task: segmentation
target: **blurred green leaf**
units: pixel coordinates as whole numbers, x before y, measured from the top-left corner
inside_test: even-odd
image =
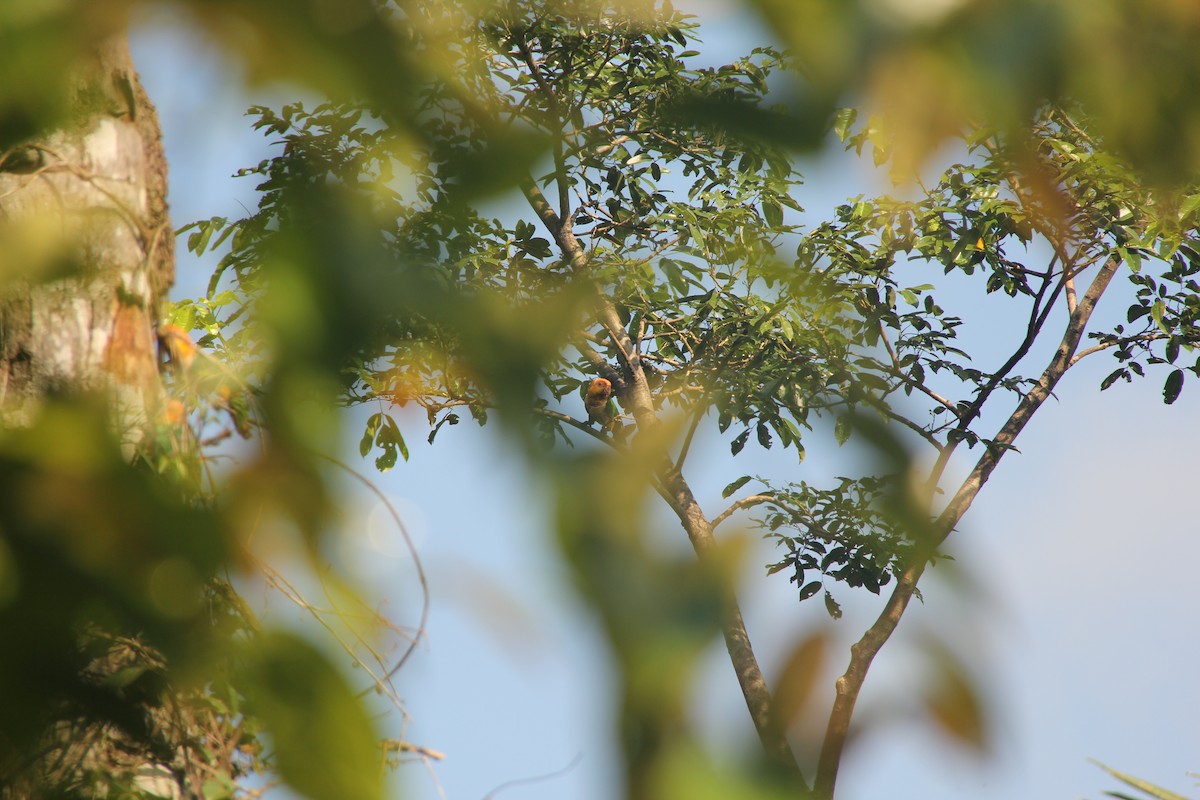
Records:
[[[315,800],[343,800],[350,797],[370,800],[383,797],[381,743],[361,700],[328,658],[309,643],[294,635],[278,631],[265,634],[247,644],[246,693],[248,707],[261,719],[274,744],[273,763],[283,778],[293,790]]]

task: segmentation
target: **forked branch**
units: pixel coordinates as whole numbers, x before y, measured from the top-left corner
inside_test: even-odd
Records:
[[[1038,382],[1026,394],[937,519],[923,544],[902,572],[881,614],[858,642],[852,646],[850,662],[844,674],[837,679],[835,701],[827,726],[814,783],[814,797],[818,800],[831,800],[854,709],[864,681],[874,658],[895,630],[913,595],[930,557],[952,532],[1017,436],[1049,396],[1060,379],[1071,365],[1089,319],[1099,299],[1107,288],[1121,263],[1117,257],[1110,257],[1104,264],[1071,314],[1059,346]]]

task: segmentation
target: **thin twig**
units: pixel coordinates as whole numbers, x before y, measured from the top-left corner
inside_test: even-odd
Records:
[[[421,590],[422,604],[418,626],[407,647],[395,664],[385,672],[381,680],[377,680],[375,685],[361,691],[358,696],[363,696],[388,681],[401,669],[411,656],[425,634],[431,606],[428,582],[415,544],[403,520],[391,502],[376,485],[360,473],[335,457],[320,453],[316,453],[319,457],[340,468],[364,485],[384,506],[399,531],[412,558]]]
[[[490,800],[503,791],[520,786],[547,782],[555,778],[565,775],[574,769],[582,761],[582,753],[575,756],[568,764],[556,770],[536,776],[513,779],[500,784],[484,796],[482,800]]]

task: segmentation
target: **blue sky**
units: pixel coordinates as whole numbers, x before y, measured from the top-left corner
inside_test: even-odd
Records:
[[[1091,757],[1193,796],[1200,792],[1184,772],[1200,769],[1200,644],[1196,622],[1200,601],[1200,536],[1196,468],[1200,442],[1200,387],[1190,384],[1174,407],[1161,404],[1161,376],[1099,393],[1098,382],[1113,366],[1102,354],[1074,369],[1020,438],[1021,454],[1007,457],[950,542],[956,564],[934,570],[923,587],[926,603],[913,607],[874,669],[862,701],[863,716],[881,720],[852,749],[839,779],[839,798],[1094,798],[1115,785],[1086,760]],[[427,447],[420,416],[400,417],[413,450],[411,461],[380,477],[353,452],[361,413],[347,421],[347,454],[397,503],[418,544],[434,596],[427,640],[399,678],[410,718],[387,720],[388,732],[448,754],[432,776],[417,764],[396,776],[405,797],[478,800],[507,782],[564,770],[556,776],[506,789],[500,797],[614,799],[610,673],[592,621],[574,600],[548,542],[545,494],[496,432],[465,424],[442,432],[436,447]],[[236,65],[189,34],[185,23],[164,12],[134,35],[135,58],[161,114],[171,169],[171,204],[176,225],[217,214],[237,217],[255,206],[252,182],[229,177],[268,152],[242,115],[248,104],[296,99],[286,87],[246,87]],[[923,721],[911,696],[925,677],[917,652],[927,635],[950,639],[982,677],[995,721],[995,752],[982,760],[949,743]],[[412,564],[390,530],[369,512],[351,518],[340,547],[357,566],[363,590],[382,599],[400,622],[415,620]],[[770,673],[793,639],[825,620],[821,608],[798,604],[786,578],[764,579],[756,568],[741,598],[757,652]],[[749,723],[723,649],[715,644],[697,688],[697,713],[715,749],[750,738]],[[817,219],[848,196],[871,190],[871,172],[835,153],[809,163],[801,201]],[[720,443],[700,442],[690,477],[707,512],[721,510],[720,487],[737,474],[781,468],[779,456],[748,448],[731,469]],[[758,43],[750,19],[707,4],[699,6],[713,52],[729,57]],[[848,646],[879,609],[877,597],[854,597],[834,632]],[[177,297],[200,294],[212,266],[180,253]],[[817,446],[797,476],[810,481],[834,474],[842,454]],[[986,359],[992,330],[981,323],[971,331]],[[373,499],[352,492],[345,503],[372,508]],[[844,647],[824,685],[830,697],[834,673],[844,666]],[[1119,315],[1125,306],[1108,297],[1100,312]]]

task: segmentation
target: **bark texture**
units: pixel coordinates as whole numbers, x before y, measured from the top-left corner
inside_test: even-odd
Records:
[[[154,329],[160,302],[173,279],[173,238],[166,203],[166,167],[157,115],[134,71],[126,42],[120,38],[105,42],[81,63],[70,84],[73,113],[61,128],[0,156],[0,231],[7,243],[0,268],[6,277],[0,311],[0,403],[7,425],[24,423],[48,394],[81,391],[103,393],[113,398],[124,441],[134,446],[157,408],[161,392]]]

